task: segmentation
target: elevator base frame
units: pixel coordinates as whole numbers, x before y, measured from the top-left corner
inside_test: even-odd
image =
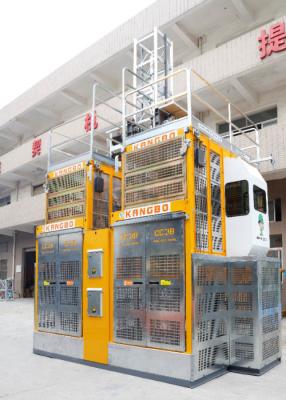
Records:
[[[106,365],[89,361],[64,354],[55,353],[50,351],[42,350],[38,348],[34,347],[32,352],[36,355],[48,357],[62,360],[92,367],[129,375],[139,377],[145,379],[150,379],[161,382],[175,385],[188,388],[195,388],[214,379],[224,375],[229,372],[258,376],[262,375],[281,363],[281,358],[274,361],[260,370],[255,370],[247,368],[234,367],[230,366],[227,368],[223,368],[209,375],[192,382],[186,379],[182,379],[151,373],[110,365]]]
[[[72,336],[60,335],[52,333],[41,332],[37,331],[39,332],[34,332],[33,339],[33,349],[34,353],[37,352],[45,354],[53,354],[55,358],[65,357],[69,357],[75,360],[79,360],[83,359],[83,338],[73,337]]]
[[[273,361],[269,364],[265,365],[263,368],[259,369],[246,368],[242,367],[234,366],[230,366],[228,367],[228,371],[231,372],[243,374],[247,375],[260,376],[264,374],[273,368],[281,363],[281,357],[277,358],[279,359]]]
[[[34,341],[33,354],[75,363],[83,365],[89,366],[114,372],[121,373],[145,379],[149,379],[161,382],[175,385],[188,388],[194,388],[199,386],[209,381],[225,374],[229,371],[225,367],[220,370],[217,370],[207,376],[201,378],[196,381],[190,381],[190,379],[186,379],[172,376],[162,375],[158,373],[152,372],[147,372],[142,370],[138,370],[121,366],[109,364],[102,364],[85,360],[81,357],[75,357],[63,352],[59,353],[52,352],[53,349],[48,350],[47,344],[44,351],[43,346],[34,347],[38,344]],[[191,355],[187,355],[189,363],[191,369],[191,361],[192,357]],[[161,350],[150,349],[146,349],[157,352]],[[62,336],[65,338],[69,339],[69,337]]]

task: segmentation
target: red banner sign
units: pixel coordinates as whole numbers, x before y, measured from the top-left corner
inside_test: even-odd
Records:
[[[264,29],[262,29],[258,38],[259,45],[260,59],[264,59],[269,56],[273,53],[277,53],[286,50],[286,41],[285,22],[281,20],[281,22],[271,25],[268,32]]]
[[[40,156],[41,154],[41,150],[42,140],[40,139],[35,139],[32,143],[32,158],[37,157],[35,156]]]

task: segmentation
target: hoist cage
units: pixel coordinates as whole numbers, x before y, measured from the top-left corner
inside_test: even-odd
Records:
[[[46,189],[46,223],[37,228],[36,303],[34,345],[34,353],[104,366],[109,369],[187,386],[195,386],[230,370],[259,375],[278,363],[281,357],[280,330],[280,266],[277,260],[265,257],[268,241],[267,197],[265,180],[252,165],[272,158],[260,156],[258,128],[254,125],[254,136],[242,131],[232,121],[232,103],[192,68],[173,68],[173,44],[165,35],[156,28],[153,33],[142,39],[134,41],[133,69],[124,68],[122,72],[122,94],[115,93],[98,82],[94,82],[91,110],[85,122],[81,137],[66,134],[63,126],[56,127],[51,134],[54,144],[50,143]],[[231,198],[236,205],[248,203],[248,213],[236,215],[238,224],[230,229],[225,185],[244,179],[252,190],[258,181],[265,205],[255,205],[253,192],[236,191]],[[228,141],[193,116],[192,106],[201,103],[229,124]],[[232,240],[239,247],[245,238],[237,239],[240,223],[252,235],[250,245],[243,248],[243,256],[235,257],[227,245]],[[226,116],[215,109],[202,95],[209,90],[227,105]],[[252,144],[237,143],[237,132]],[[195,80],[201,81],[196,87]]]

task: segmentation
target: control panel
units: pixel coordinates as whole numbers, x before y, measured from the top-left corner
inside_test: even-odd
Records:
[[[102,317],[102,289],[100,288],[89,288],[87,289],[88,303],[88,316],[95,317]]]
[[[103,276],[103,250],[101,249],[94,249],[88,251],[88,277],[91,278],[99,278]]]

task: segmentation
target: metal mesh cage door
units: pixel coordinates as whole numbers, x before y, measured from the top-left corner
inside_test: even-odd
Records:
[[[114,230],[114,250],[115,248],[114,268],[114,341],[121,343],[132,344],[146,346],[145,323],[146,316],[145,305],[145,228],[144,224],[133,224],[131,225],[116,227]]]
[[[74,336],[80,336],[82,329],[82,291],[81,287],[82,277],[82,232],[76,232],[59,235],[59,251],[57,275],[59,288],[58,293],[58,314],[59,322],[58,331],[64,334]]]
[[[192,380],[197,380],[228,365],[228,369],[236,371],[247,370],[251,373],[259,374],[266,367],[277,361],[281,357],[280,334],[280,290],[279,261],[270,258],[250,257],[236,258],[194,254],[192,258],[193,266],[193,352],[194,358]]]
[[[229,316],[228,312],[229,308],[228,279],[228,259],[224,257],[194,254],[192,255],[193,272],[193,354],[194,358],[192,374],[192,382],[220,370],[224,370],[229,363]]]
[[[185,313],[184,284],[184,221],[181,217],[180,219],[153,222],[146,225],[146,268],[147,272],[146,281],[146,310],[147,346],[152,347],[180,351],[185,351]]]
[[[258,308],[258,294],[257,265],[256,261],[246,260],[239,260],[231,262],[230,267],[230,297],[231,325],[230,348],[230,365],[248,368],[252,368],[259,357],[259,349],[255,344],[257,339],[256,335],[259,331]]]
[[[234,261],[231,266],[231,278],[230,282],[231,296],[231,366],[233,369],[237,368],[253,369],[258,371],[267,365],[279,359],[281,353],[280,340],[280,319],[281,315],[280,302],[280,274],[279,270],[280,264],[278,260],[269,258],[248,259],[247,257],[244,261]]]
[[[205,251],[208,250],[209,241],[208,236],[208,218],[207,195],[207,171],[206,166],[195,165],[195,207],[196,229],[196,246],[197,250]],[[205,146],[201,146],[201,150],[206,158],[206,151],[207,151]]]
[[[57,290],[56,267],[56,261],[58,253],[58,236],[51,236],[39,238],[38,243],[38,320],[38,327],[40,331],[57,332]]]
[[[56,333],[61,333],[72,336],[80,336],[82,328],[82,291],[81,287],[82,277],[82,232],[75,232],[43,237],[39,238],[38,284],[38,322],[39,330]]]
[[[262,349],[262,367],[281,357],[281,297],[280,274],[280,261],[276,259],[267,259],[265,258],[258,263],[260,290],[260,301],[259,305],[260,315],[262,315],[260,322],[260,327],[262,334],[262,341],[261,345]]]

